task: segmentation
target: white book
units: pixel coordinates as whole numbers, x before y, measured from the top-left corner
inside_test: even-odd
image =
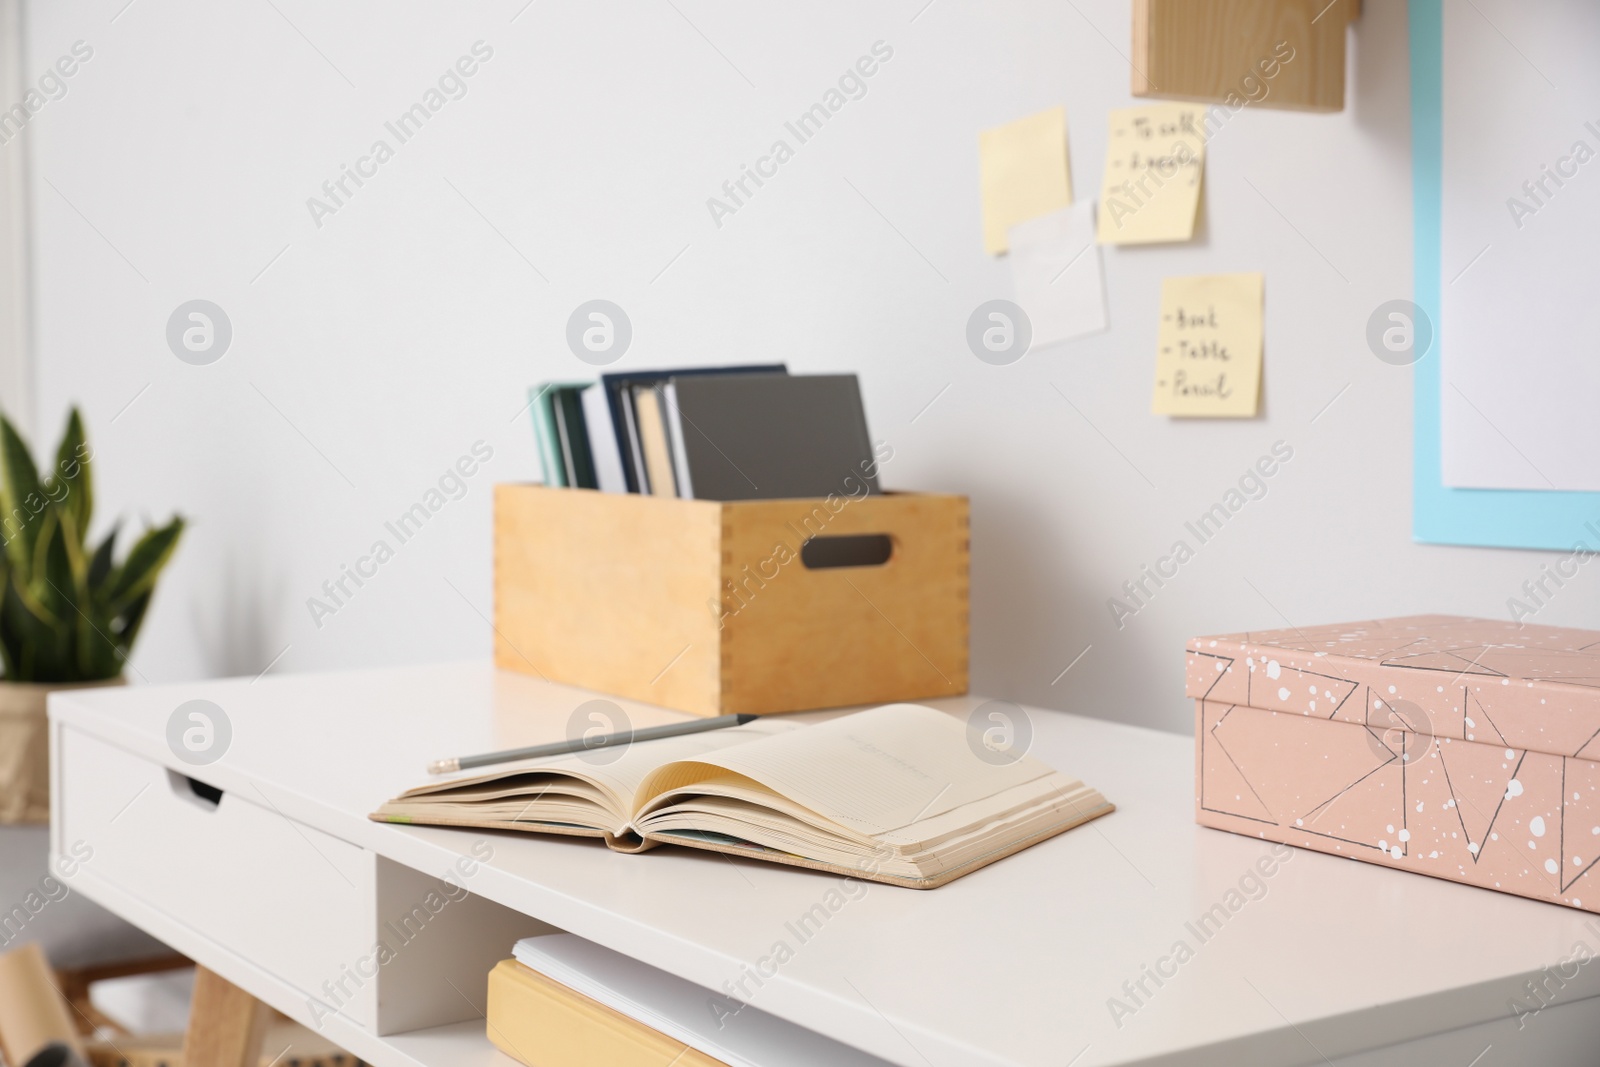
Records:
[[[612,420],[605,387],[601,384],[594,384],[584,389],[580,395],[585,421],[588,441],[598,489],[605,492],[625,493],[627,489],[619,443]]]
[[[513,953],[518,962],[558,983],[732,1067],[880,1067],[887,1062],[805,1028],[574,935],[562,933],[528,938],[518,942]]]
[[[660,387],[663,409],[663,417],[667,426],[678,496],[693,499],[695,495],[687,457],[681,413],[678,408],[676,382],[670,379]]]

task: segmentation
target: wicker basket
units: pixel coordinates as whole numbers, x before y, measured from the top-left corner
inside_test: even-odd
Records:
[[[118,678],[105,681],[73,684],[0,682],[0,824],[49,823],[49,760],[47,698],[51,691],[99,687],[124,683]]]

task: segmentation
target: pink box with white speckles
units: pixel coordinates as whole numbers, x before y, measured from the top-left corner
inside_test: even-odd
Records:
[[[1431,615],[1192,639],[1187,650],[1186,692],[1197,703],[1197,822],[1203,825],[1600,913],[1600,727],[1600,632],[1449,616]]]

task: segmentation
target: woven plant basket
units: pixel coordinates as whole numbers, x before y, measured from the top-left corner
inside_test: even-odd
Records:
[[[74,684],[0,682],[0,824],[49,823],[49,726],[47,718],[47,697],[50,692],[124,684],[122,678]]]

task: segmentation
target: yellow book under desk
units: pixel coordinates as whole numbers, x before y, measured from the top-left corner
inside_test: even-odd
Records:
[[[496,966],[490,973],[488,987],[488,1037],[499,1049],[530,1067],[703,1067],[726,1067],[721,1063],[668,1036],[595,1001],[509,958]]]
[[[554,933],[524,939],[514,946],[514,957],[495,966],[488,979],[488,1037],[501,1050],[531,1067],[812,1067],[888,1067],[885,1061],[818,1033],[575,935]]]

